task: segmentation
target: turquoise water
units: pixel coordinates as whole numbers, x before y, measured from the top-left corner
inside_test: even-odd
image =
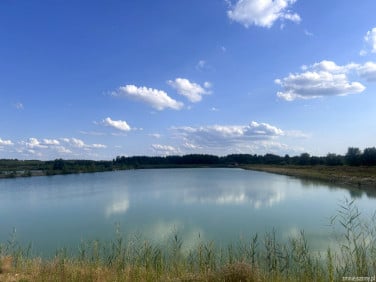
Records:
[[[356,197],[356,203],[362,213],[371,214],[376,208],[376,198],[361,192],[353,192],[346,189],[284,176],[232,168],[197,168],[195,169],[158,169],[121,171],[87,174],[63,175],[44,177],[5,179],[0,180],[0,242],[6,242],[15,227],[18,241],[25,243],[31,242],[34,250],[38,254],[53,254],[57,248],[65,247],[76,249],[81,241],[96,239],[105,240],[114,238],[115,226],[119,224],[122,232],[127,235],[140,234],[146,239],[157,242],[164,241],[176,231],[182,236],[185,249],[194,246],[199,240],[214,240],[218,246],[249,238],[256,233],[261,235],[275,228],[281,240],[298,234],[303,228],[311,245],[315,249],[325,249],[332,235],[332,229],[328,227],[329,217],[335,215],[340,201]]]

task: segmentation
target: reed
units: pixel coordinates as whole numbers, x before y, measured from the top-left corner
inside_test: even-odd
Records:
[[[363,218],[353,201],[345,200],[339,205],[338,212],[331,220],[331,225],[336,236],[336,245],[328,247],[326,253],[319,254],[311,249],[303,231],[296,237],[292,237],[285,241],[280,241],[277,230],[266,233],[262,236],[256,235],[241,239],[226,246],[218,246],[212,241],[199,240],[196,246],[187,251],[184,244],[184,239],[176,229],[165,243],[153,243],[143,238],[141,234],[135,234],[127,238],[120,230],[120,226],[116,226],[114,237],[110,242],[93,241],[81,242],[75,251],[69,251],[65,248],[58,250],[52,259],[43,259],[33,256],[30,245],[25,247],[18,244],[15,230],[7,242],[0,245],[0,281],[84,281],[227,281],[341,281],[343,277],[372,277],[376,272],[376,227],[375,216],[367,220]]]

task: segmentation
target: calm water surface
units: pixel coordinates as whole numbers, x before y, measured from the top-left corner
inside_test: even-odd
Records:
[[[15,227],[19,242],[32,242],[34,251],[40,254],[52,254],[57,248],[64,247],[76,249],[81,240],[89,240],[96,239],[105,240],[114,238],[115,227],[117,223],[125,234],[142,234],[147,240],[158,241],[166,240],[173,232],[178,231],[182,236],[185,247],[193,246],[200,240],[213,240],[219,245],[237,241],[241,238],[247,238],[256,233],[263,234],[275,228],[281,239],[297,235],[300,230],[304,230],[312,247],[318,249],[327,247],[332,231],[328,225],[330,216],[335,215],[340,200],[356,198],[357,207],[365,214],[370,214],[375,211],[376,199],[362,192],[352,192],[345,189],[273,174],[238,169],[216,168],[202,168],[198,169],[164,169],[138,170],[28,178],[6,179],[0,180],[0,242],[6,242]]]

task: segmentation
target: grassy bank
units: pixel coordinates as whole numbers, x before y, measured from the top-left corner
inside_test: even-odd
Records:
[[[268,172],[291,176],[308,179],[323,181],[334,184],[350,186],[357,188],[365,188],[376,189],[376,166],[369,167],[363,166],[297,166],[287,165],[247,165],[242,167],[246,169]]]
[[[331,219],[333,231],[336,235],[335,245],[328,248],[326,252],[320,253],[311,249],[303,231],[299,235],[282,242],[278,240],[278,232],[273,230],[261,236],[255,235],[226,246],[216,246],[214,242],[198,241],[196,245],[188,250],[184,247],[185,242],[178,232],[173,233],[164,243],[151,243],[140,236],[134,236],[128,239],[117,229],[113,240],[109,242],[94,241],[81,243],[73,253],[65,249],[58,250],[54,259],[44,260],[33,256],[30,248],[20,246],[13,237],[7,243],[0,245],[0,281],[121,281],[282,281],[342,281],[343,277],[372,277],[376,272],[376,219],[363,219],[352,201],[345,200],[339,207],[338,214]]]

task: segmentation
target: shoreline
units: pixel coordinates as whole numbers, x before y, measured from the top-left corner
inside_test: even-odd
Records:
[[[233,168],[238,168],[277,174],[316,181],[358,189],[365,190],[371,190],[376,192],[376,166],[348,166],[306,165],[302,166],[294,165],[275,165],[253,164],[246,165],[164,165],[152,165],[135,167],[106,169],[102,170],[101,169],[89,171],[64,171],[58,170],[52,171],[34,170],[30,170],[26,173],[4,174],[0,173],[0,179],[4,179],[24,177],[48,176],[74,174],[89,173],[94,173],[121,170],[144,169],[158,169],[181,168],[194,168],[211,167],[216,168],[220,167]]]
[[[350,187],[352,188],[376,190],[376,167],[356,166],[305,166],[283,165],[245,165],[241,168],[248,170],[260,171],[295,177],[302,179],[316,180],[332,184]]]

